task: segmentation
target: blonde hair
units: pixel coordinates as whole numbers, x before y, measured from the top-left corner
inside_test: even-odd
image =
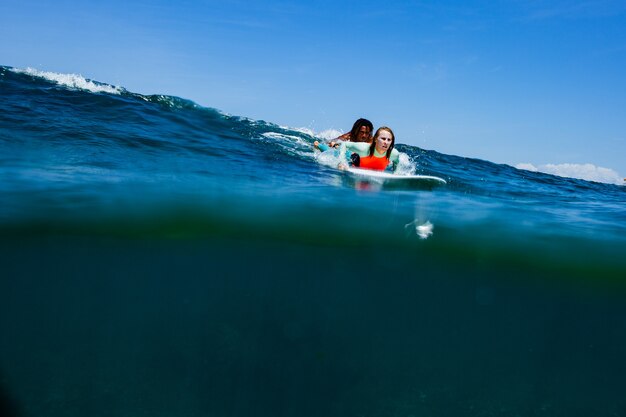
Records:
[[[390,146],[386,154],[386,158],[389,159],[395,144],[395,136],[391,128],[390,128],[386,126],[382,126],[377,129],[370,146],[369,152],[369,156],[375,155],[374,154],[374,153],[376,145],[376,141],[381,131],[386,131],[390,133],[391,135],[392,141]]]

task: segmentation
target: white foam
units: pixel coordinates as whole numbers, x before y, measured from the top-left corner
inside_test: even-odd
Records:
[[[262,136],[269,138],[281,140],[297,140],[295,141],[302,140],[296,136],[283,134],[282,133],[272,132],[267,132],[262,134]]]
[[[11,69],[15,72],[45,79],[67,87],[72,88],[89,91],[95,93],[99,93],[120,94],[124,91],[123,88],[106,84],[97,83],[87,79],[80,75],[76,74],[64,74],[52,72],[40,71],[29,67],[25,69]]]
[[[416,170],[416,163],[412,161],[410,157],[406,153],[399,152],[399,159],[398,164],[396,168],[395,173],[399,175],[411,175],[415,174]]]
[[[267,132],[262,134],[262,136],[268,138],[281,142],[281,144],[291,149],[298,148],[301,150],[303,149],[310,150],[311,146],[309,142],[299,137],[293,135],[289,135],[276,132]]]
[[[314,156],[318,163],[325,166],[333,168],[337,168],[340,163],[345,163],[345,160],[339,156],[341,152],[327,151],[325,152],[315,152]]]
[[[425,239],[432,235],[434,226],[430,221],[426,221],[425,223],[420,225],[416,225],[416,233],[421,239]]]
[[[520,163],[515,166],[516,168],[535,172],[541,172],[558,176],[611,184],[624,185],[623,177],[613,170],[608,168],[599,167],[589,163],[585,164],[571,164],[567,163],[561,164],[549,164],[536,166],[529,163]]]
[[[310,157],[312,155],[313,151],[311,144],[306,140],[302,138],[292,135],[285,134],[276,132],[267,132],[262,134],[263,137],[271,139],[275,141],[275,143],[282,147],[289,152],[302,156],[306,157]]]
[[[280,126],[282,129],[289,130],[304,134],[313,137],[320,139],[326,140],[330,140],[334,139],[343,134],[344,133],[335,129],[327,129],[323,131],[319,132],[307,127],[300,127]]]
[[[315,136],[315,132],[311,129],[302,127],[298,128],[293,128],[285,126],[280,126],[282,129],[289,130],[305,134],[311,136]]]
[[[282,129],[295,131],[301,133],[305,134],[309,136],[324,140],[330,140],[335,139],[344,133],[340,131],[335,129],[327,129],[320,132],[316,132],[316,131],[310,128],[304,127],[295,127],[297,128],[286,126],[280,126]]]
[[[328,129],[323,131],[316,134],[315,136],[321,138],[325,140],[332,140],[342,135],[344,133],[335,129]]]
[[[417,236],[424,240],[433,235],[434,226],[431,222],[427,220],[423,223],[418,219],[417,219],[404,226],[407,228],[414,228],[415,232]]]

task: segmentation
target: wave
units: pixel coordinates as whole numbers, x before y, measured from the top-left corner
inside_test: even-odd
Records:
[[[142,194],[133,189],[128,192],[141,200],[149,193],[169,194],[177,201],[180,194],[234,198],[270,199],[278,204],[311,205],[319,200],[327,201],[332,210],[354,210],[364,199],[348,191],[355,188],[336,168],[339,161],[332,155],[320,154],[312,148],[313,141],[338,137],[337,130],[314,131],[308,128],[293,128],[229,114],[175,96],[135,94],[120,87],[107,86],[115,91],[109,95],[105,85],[79,77],[0,67],[1,92],[6,99],[0,101],[0,163],[0,174],[11,180],[0,182],[0,191],[6,191],[6,217],[10,222],[12,214],[43,210],[40,201],[24,199],[24,194],[50,190],[45,196],[50,204],[67,209],[67,199],[79,195],[89,205],[110,204],[112,191],[126,196],[130,183],[141,188]],[[513,229],[511,211],[526,224],[549,224],[548,230],[569,228],[564,219],[576,219],[578,228],[596,233],[600,222],[603,230],[614,235],[623,231],[623,187],[608,184],[561,177],[535,169],[531,171],[493,162],[445,154],[399,143],[401,172],[440,176],[449,184],[437,193],[439,209],[454,224],[473,222],[478,218],[500,218],[502,223]],[[372,203],[384,211],[399,204],[397,194],[372,196]],[[418,236],[430,236],[431,228],[414,229],[430,221],[439,231],[442,223],[426,216],[412,226]],[[403,220],[403,226],[414,221],[413,217]],[[50,82],[62,87],[50,90]],[[411,199],[415,193],[407,192],[405,197]],[[559,204],[555,210],[550,207],[555,202]]]
[[[73,89],[77,89],[97,93],[122,94],[125,90],[124,88],[94,81],[77,74],[68,74],[45,71],[40,71],[29,67],[25,69],[10,68],[10,70],[19,74],[24,74],[53,82],[59,85]]]
[[[178,97],[165,95],[145,95],[129,92],[125,88],[104,83],[89,79],[77,74],[71,74],[43,71],[28,67],[24,69],[4,67],[17,74],[22,74],[48,81],[67,88],[93,93],[104,93],[116,95],[128,95],[147,102],[164,105],[171,108],[181,109],[212,110],[224,117],[257,126],[266,122],[254,120],[238,116],[234,116],[216,109],[205,108],[192,101]],[[613,169],[596,166],[592,164],[571,164],[567,163],[536,165],[529,163],[520,163],[515,165],[516,169],[553,175],[560,177],[616,185],[624,185],[624,178]],[[317,132],[309,128],[301,127],[278,126],[268,123],[271,129],[279,128],[280,132],[266,132],[261,134],[268,138],[273,138],[292,148],[287,142],[290,138],[299,141],[299,145],[303,145],[308,148],[313,140],[331,140],[345,132],[334,129],[325,129]],[[420,168],[404,156],[403,173],[413,173]],[[335,161],[326,157],[321,159],[324,165],[332,166]],[[414,147],[406,145],[409,149]],[[302,154],[302,149],[297,153]]]

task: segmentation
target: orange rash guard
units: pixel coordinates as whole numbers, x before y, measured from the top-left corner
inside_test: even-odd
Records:
[[[360,157],[360,167],[362,168],[380,171],[385,169],[389,165],[391,165],[394,171],[399,162],[399,152],[394,148],[391,153],[389,159],[386,158],[386,153],[380,154],[374,150],[374,155],[369,156],[370,148],[371,144],[363,142],[356,143],[350,142],[342,142],[339,148],[344,150],[340,152],[345,152],[348,159],[352,153],[357,153]]]
[[[381,171],[385,170],[389,163],[389,159],[385,156],[386,157],[376,157],[372,155],[372,156],[361,157],[360,160],[359,168]]]

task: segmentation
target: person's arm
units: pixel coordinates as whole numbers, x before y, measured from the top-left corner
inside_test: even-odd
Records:
[[[390,162],[387,168],[387,170],[389,170],[393,172],[395,172],[399,163],[399,151],[398,151],[394,148],[391,153],[390,158]]]
[[[334,139],[329,141],[328,145],[333,148],[339,148],[341,144],[341,143],[349,141],[350,137],[350,132],[343,134]]]
[[[324,152],[330,148],[327,144],[319,142],[320,141],[315,141],[314,143],[314,147],[318,149],[322,152]]]
[[[317,141],[314,142],[314,147],[318,149],[323,152],[329,149],[330,148],[339,148],[341,143],[342,143],[349,140],[350,132],[348,132],[326,143],[324,143]]]
[[[359,156],[363,157],[368,155],[369,153],[370,144],[369,143],[361,142],[343,142],[344,145],[345,143],[346,150],[351,153],[355,153],[359,154]]]

